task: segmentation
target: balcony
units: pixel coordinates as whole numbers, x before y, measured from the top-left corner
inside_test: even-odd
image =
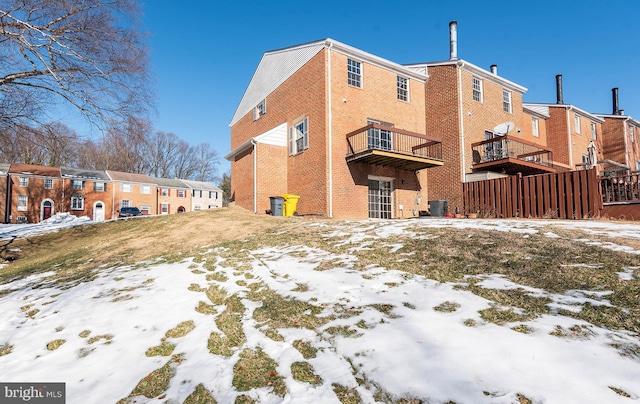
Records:
[[[424,135],[378,124],[370,124],[346,135],[348,145],[347,162],[358,162],[375,165],[390,166],[406,170],[414,171],[443,165],[442,154],[442,144],[439,139],[428,137]]]
[[[553,166],[552,151],[541,146],[521,139],[512,137],[507,135],[471,144],[472,146],[473,170],[480,170],[502,172],[512,176],[520,172],[524,175],[530,175],[557,172]]]

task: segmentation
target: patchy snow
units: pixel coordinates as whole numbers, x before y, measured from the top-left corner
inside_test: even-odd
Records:
[[[549,225],[622,238],[640,238],[640,225],[609,222],[432,219],[428,220],[360,221],[311,224],[330,241],[345,247],[344,255],[304,246],[264,247],[250,252],[253,279],[248,279],[222,258],[215,259],[216,270],[225,273],[227,281],[208,281],[204,263],[191,257],[173,264],[145,262],[132,267],[101,268],[93,280],[59,287],[46,284],[47,272],[0,285],[6,294],[0,298],[0,345],[13,345],[12,352],[0,357],[0,377],[3,382],[39,381],[65,382],[69,403],[113,403],[128,396],[140,380],[166,363],[168,357],[146,357],[146,350],[161,343],[166,331],[184,321],[193,320],[196,329],[182,337],[167,339],[176,345],[174,353],[185,354],[161,402],[182,403],[201,382],[219,403],[232,403],[242,393],[262,403],[338,403],[332,384],[356,388],[364,403],[376,402],[372,391],[359,384],[356,377],[377,385],[393,397],[416,398],[436,403],[513,403],[519,393],[539,403],[623,403],[640,400],[640,357],[620,355],[615,346],[640,347],[640,336],[628,332],[607,330],[567,316],[545,315],[530,321],[501,326],[483,321],[478,311],[494,307],[494,303],[450,284],[375,266],[355,271],[356,258],[347,253],[350,249],[365,249],[380,238],[411,234],[421,227],[435,227],[507,231],[525,236],[541,231],[550,238]],[[210,333],[218,330],[212,316],[194,310],[200,301],[208,301],[204,293],[189,290],[190,285],[218,284],[230,294],[248,290],[243,283],[262,282],[275,292],[325,308],[321,315],[334,314],[338,307],[357,310],[353,316],[339,316],[317,329],[291,328],[278,330],[285,341],[275,341],[265,336],[251,314],[261,304],[245,299],[244,330],[248,341],[229,358],[211,354],[206,347]],[[232,388],[233,370],[242,348],[260,348],[278,363],[277,372],[284,377],[288,392],[285,397],[275,396],[267,387],[240,393]],[[583,304],[610,305],[607,291],[572,290],[559,295],[517,284],[500,275],[483,276],[478,284],[485,288],[522,289],[535,296],[550,297],[552,307],[579,310]],[[323,382],[316,386],[294,380],[289,366],[304,359],[291,343],[302,339],[318,349],[317,357],[307,359]],[[0,237],[35,234],[88,222],[67,217],[40,225],[0,226]],[[621,268],[620,281],[633,280],[639,267]],[[328,333],[330,326],[356,331],[358,335],[349,337]],[[446,301],[460,305],[453,313],[433,310]],[[45,345],[60,338],[67,342],[50,352]],[[510,328],[525,324],[532,332],[525,334]],[[388,244],[390,254],[396,254],[401,245],[395,242]],[[159,399],[139,397],[137,403],[157,403]],[[394,306],[390,314],[375,309],[380,305]],[[610,387],[625,391],[631,398],[618,395]],[[323,262],[328,270],[315,270]],[[218,254],[224,250],[212,248],[211,253]],[[622,251],[639,253],[627,246]]]

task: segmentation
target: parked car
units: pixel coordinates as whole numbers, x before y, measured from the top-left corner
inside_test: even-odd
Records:
[[[123,218],[137,216],[142,216],[143,214],[138,207],[124,207],[120,209],[118,214],[118,218]]]

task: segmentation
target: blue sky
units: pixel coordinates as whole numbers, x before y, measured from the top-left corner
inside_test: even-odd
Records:
[[[144,28],[150,35],[151,57],[157,95],[157,113],[151,117],[156,131],[172,132],[191,144],[210,143],[220,156],[220,171],[228,170],[229,165],[222,157],[230,151],[230,129],[228,125],[264,52],[324,38],[331,38],[401,64],[444,60],[449,58],[449,21],[458,20],[458,57],[488,70],[491,64],[497,64],[499,75],[528,88],[524,102],[556,102],[555,74],[563,74],[564,101],[592,113],[612,113],[611,89],[618,86],[620,106],[628,114],[640,120],[640,23],[640,0],[620,0],[612,2],[590,0],[572,1],[498,1],[370,0],[366,2],[273,0],[269,1],[175,0],[146,0],[144,7]]]

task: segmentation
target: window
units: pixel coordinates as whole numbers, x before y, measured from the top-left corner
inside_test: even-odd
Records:
[[[482,93],[483,89],[482,80],[475,77],[473,77],[473,99],[474,101],[483,102],[483,95]]]
[[[53,179],[48,178],[44,180],[44,188],[47,189],[52,189],[53,187]]]
[[[539,128],[538,123],[539,125],[538,118],[532,117],[532,135],[536,137],[539,137]]]
[[[140,209],[144,216],[145,215],[149,215],[151,211],[151,205],[140,205]]]
[[[579,134],[581,133],[581,129],[580,118],[578,114],[574,114],[574,125],[575,131],[578,135]]]
[[[84,188],[84,181],[80,180],[72,180],[72,189],[77,190],[83,190]]]
[[[289,129],[289,154],[292,155],[299,153],[308,148],[308,118],[304,118],[303,120],[297,123]]]
[[[169,196],[169,189],[165,188],[160,188],[160,195],[163,196]]]
[[[128,193],[132,192],[132,184],[128,183],[121,183],[121,187],[120,188],[122,192],[126,192]]]
[[[104,192],[106,187],[104,182],[94,182],[94,191],[103,192]]]
[[[185,190],[181,189],[178,189],[177,192],[177,196],[181,198],[182,198],[186,197],[186,193]]]
[[[84,210],[84,199],[82,194],[77,193],[72,195],[71,200],[71,210]]]
[[[511,98],[511,92],[507,91],[508,90],[503,90],[503,110],[506,112],[511,113],[512,111]]]
[[[28,177],[19,177],[19,186],[22,187],[28,187],[29,179]]]
[[[198,211],[201,210],[201,205],[197,204],[199,205],[194,205],[194,211]]]
[[[362,87],[361,78],[361,62],[356,61],[348,58],[348,84],[357,87]]]
[[[640,171],[640,161],[636,161],[635,166],[636,171]]]
[[[161,209],[160,213],[163,214],[168,214],[169,212],[169,204],[165,202],[164,202],[162,203],[161,204]]]
[[[18,211],[25,211],[27,210],[27,206],[28,198],[26,195],[18,195],[18,199],[17,208]]]
[[[218,195],[217,191],[210,191],[209,194],[209,199],[217,199],[218,197]]]
[[[368,148],[372,149],[393,150],[393,138],[392,131],[378,128],[375,127],[368,130],[367,138],[368,142]],[[395,126],[391,123],[378,121],[371,119],[367,119],[367,125],[374,124],[391,127]]]
[[[266,100],[262,100],[254,109],[254,113],[253,117],[254,121],[258,119],[263,115],[266,113]]]
[[[141,187],[141,193],[144,194],[151,194],[151,187],[152,186],[143,184],[143,185],[139,186]]]
[[[582,154],[582,165],[585,167],[589,166],[590,162],[589,163],[589,158],[588,154]]]
[[[591,132],[592,140],[596,140],[597,139],[597,135],[596,124],[592,122],[591,125]]]
[[[195,199],[195,197],[201,198],[202,196],[202,190],[195,190],[194,188],[192,195]]]
[[[630,125],[629,126],[629,138],[631,143],[634,143],[634,127]]]
[[[409,101],[409,96],[408,89],[409,83],[408,79],[400,76],[397,76],[397,98],[400,100],[405,101]]]
[[[132,207],[131,201],[129,200],[121,200],[120,202],[120,206],[121,208],[128,207]]]

